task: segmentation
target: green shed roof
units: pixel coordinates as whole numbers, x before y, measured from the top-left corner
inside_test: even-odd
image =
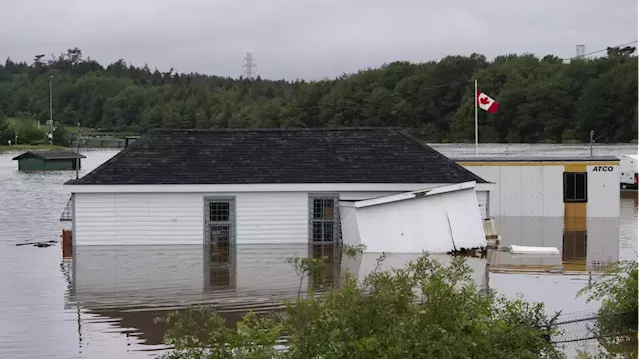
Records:
[[[20,155],[13,158],[12,160],[19,160],[25,158],[38,158],[44,160],[74,159],[78,157],[77,153],[73,151],[59,151],[50,150],[46,151],[28,151]],[[79,154],[79,158],[86,158],[86,156]]]

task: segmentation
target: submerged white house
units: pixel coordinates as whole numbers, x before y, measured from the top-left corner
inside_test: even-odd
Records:
[[[401,130],[392,128],[360,128],[352,129],[202,130],[152,130],[84,177],[66,182],[65,187],[71,194],[73,245],[214,244],[311,243],[335,243],[341,241],[339,201],[358,201],[464,182],[475,182],[479,208],[487,208],[491,184]]]

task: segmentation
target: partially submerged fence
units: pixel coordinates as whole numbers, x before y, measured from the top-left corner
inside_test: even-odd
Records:
[[[594,311],[590,312],[585,312],[573,313],[561,316],[551,325],[558,330],[558,334],[553,335],[550,339],[552,343],[557,344],[576,343],[591,340],[599,339],[603,335],[597,326],[598,322],[598,313]],[[638,319],[635,313],[620,313],[609,319],[617,322],[620,328],[629,328],[632,324],[637,323]],[[631,334],[637,336],[637,326],[634,333],[617,333],[613,335],[623,335],[627,336]]]

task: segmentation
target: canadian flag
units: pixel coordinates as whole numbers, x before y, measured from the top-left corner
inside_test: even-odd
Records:
[[[477,90],[477,103],[480,108],[490,113],[493,113],[498,112],[497,111],[499,104],[494,100],[479,90]]]

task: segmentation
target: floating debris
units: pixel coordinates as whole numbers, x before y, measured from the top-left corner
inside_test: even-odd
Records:
[[[510,245],[510,252],[516,254],[546,254],[555,255],[560,254],[559,250],[555,247],[538,247],[528,246]]]
[[[461,248],[457,250],[447,252],[447,254],[455,256],[474,257],[482,258],[486,258],[487,252],[487,248],[485,247],[478,247],[474,248]]]
[[[44,248],[52,246],[54,244],[58,242],[54,240],[50,240],[48,241],[29,242],[17,243],[14,245],[19,246],[32,245],[35,247]]]

